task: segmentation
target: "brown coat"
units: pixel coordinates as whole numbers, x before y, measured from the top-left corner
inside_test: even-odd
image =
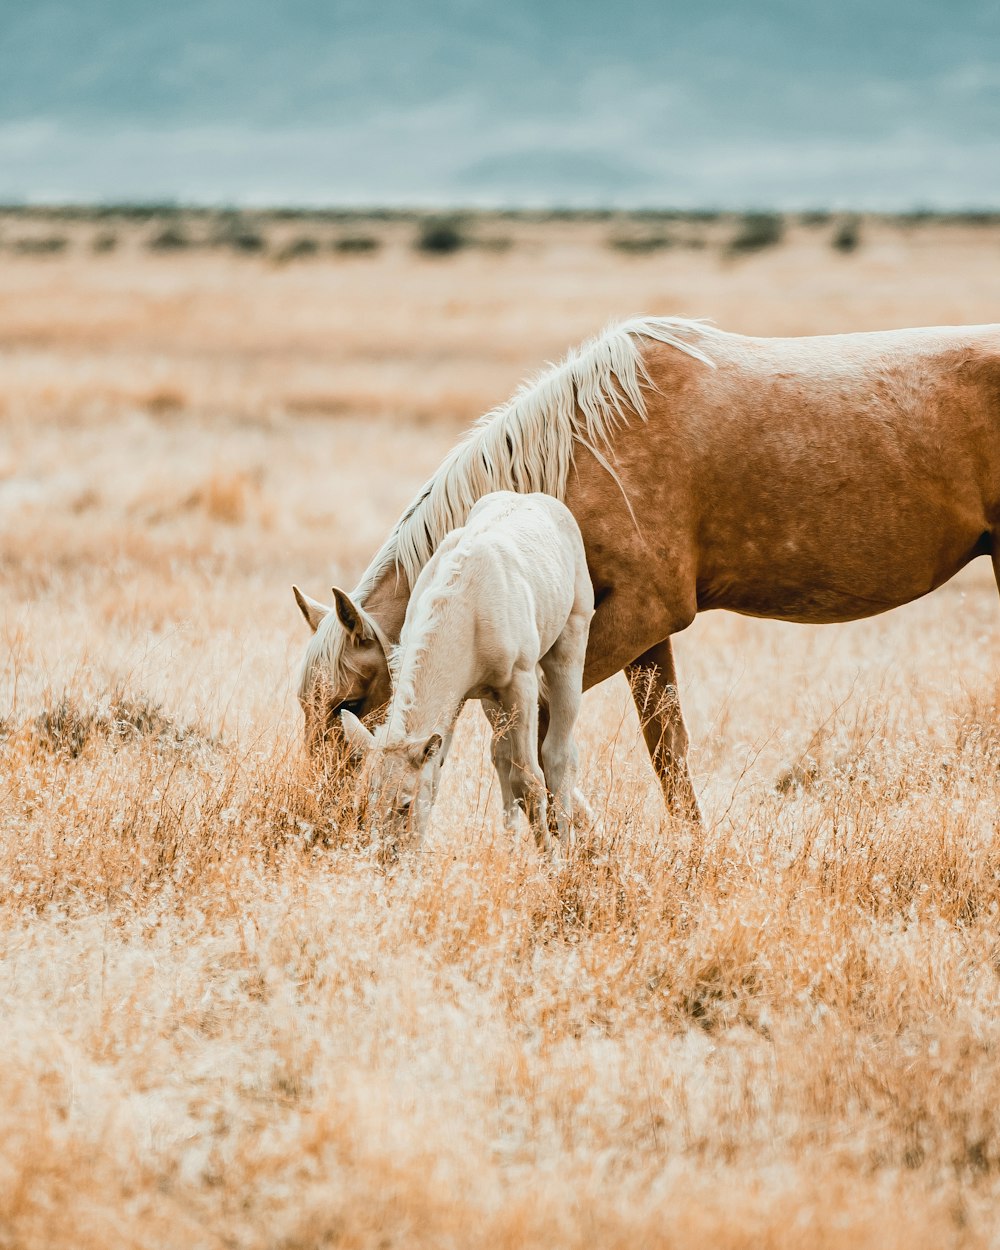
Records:
[[[790,339],[754,339],[675,320],[639,323],[619,329],[636,345],[642,395],[629,384],[619,352],[602,400],[611,415],[598,433],[578,415],[603,358],[600,338],[561,366],[578,397],[571,465],[558,487],[583,534],[597,604],[586,658],[585,687],[624,669],[644,680],[634,685],[651,754],[668,797],[693,815],[697,809],[685,762],[687,738],[677,699],[670,639],[704,609],[721,608],[757,616],[813,623],[852,620],[908,602],[939,586],[978,554],[995,555],[1000,509],[1000,326],[934,328]],[[345,701],[366,714],[390,694],[379,637],[398,638],[408,596],[407,581],[385,563],[352,598],[337,592],[341,663],[326,668],[317,722],[317,665],[306,663],[301,694],[315,733]],[[521,397],[522,406],[547,384],[556,404],[562,375],[557,372]],[[296,593],[314,629],[328,610]],[[489,420],[514,420],[517,398]],[[625,408],[627,421],[614,420],[614,405]],[[428,499],[426,487],[408,517]]]

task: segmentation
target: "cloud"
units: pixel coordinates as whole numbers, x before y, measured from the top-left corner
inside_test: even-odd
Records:
[[[450,182],[456,191],[478,199],[532,206],[597,198],[611,205],[651,192],[657,182],[639,162],[614,152],[543,146],[503,151],[477,158],[455,170]]]
[[[157,128],[27,122],[0,126],[0,199],[37,201],[160,201],[248,204],[581,207],[850,207],[889,210],[986,207],[1000,203],[1000,168],[993,139],[970,135],[961,143],[911,124],[882,134],[819,137],[798,133],[766,135],[751,141],[667,127],[626,128],[613,116],[592,127],[585,118],[548,120],[543,125],[485,117],[474,98],[460,96],[401,113],[386,108],[350,123],[317,127],[200,126]]]

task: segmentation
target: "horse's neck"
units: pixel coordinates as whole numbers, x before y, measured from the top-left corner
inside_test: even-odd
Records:
[[[432,603],[430,616],[418,611],[404,633],[390,716],[390,738],[419,737],[435,732],[447,735],[453,728],[464,700],[474,683],[473,664],[473,630],[470,614],[458,597],[451,595]]]

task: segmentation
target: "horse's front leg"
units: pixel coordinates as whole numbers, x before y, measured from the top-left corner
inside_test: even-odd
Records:
[[[680,705],[671,641],[667,638],[641,655],[626,667],[645,742],[669,808],[686,819],[701,823],[702,815],[687,765],[687,755],[689,740]]]
[[[548,725],[541,746],[541,763],[548,791],[551,796],[550,823],[555,823],[561,845],[567,847],[572,839],[572,825],[578,757],[574,733],[582,696],[582,681],[590,619],[593,613],[587,602],[573,611],[557,641],[540,662],[548,692]]]
[[[510,784],[514,800],[523,806],[540,849],[548,851],[551,845],[547,826],[547,796],[545,782],[539,761],[538,738],[539,708],[539,691],[536,673],[533,669],[516,672],[511,683],[501,694],[503,711],[509,716]]]

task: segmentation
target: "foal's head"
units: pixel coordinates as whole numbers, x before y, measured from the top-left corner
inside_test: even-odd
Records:
[[[305,740],[311,755],[319,759],[326,749],[342,747],[345,739],[340,711],[347,711],[365,719],[388,704],[391,693],[391,677],[386,654],[387,642],[373,619],[342,590],[333,588],[334,605],[332,609],[311,599],[293,586],[296,601],[313,633],[303,661],[298,694],[304,715]]]
[[[367,768],[368,790],[368,818],[374,829],[393,847],[410,838],[421,838],[425,832],[439,780],[443,739],[440,733],[435,732],[425,737],[389,738],[389,725],[383,725],[373,735],[351,711],[343,711],[342,717],[346,739],[351,752]]]

